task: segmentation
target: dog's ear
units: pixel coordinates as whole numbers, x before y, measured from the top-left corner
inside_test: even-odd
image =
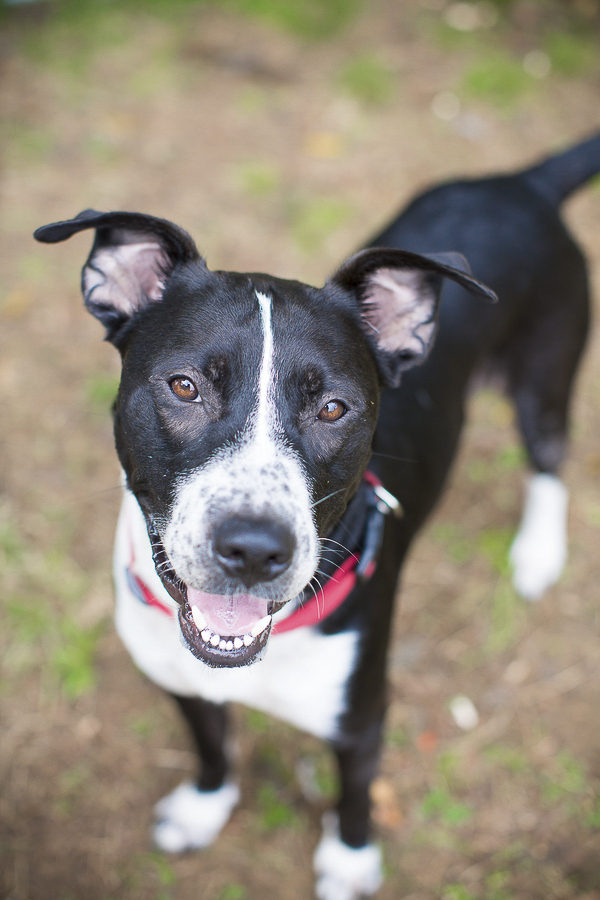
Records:
[[[86,210],[73,219],[41,227],[33,234],[37,240],[48,243],[60,242],[83,230],[93,228],[97,231],[92,249],[82,272],[82,290],[87,309],[105,325],[108,339],[117,344],[119,333],[135,312],[162,298],[166,280],[178,265],[201,260],[192,238],[183,230],[168,221],[138,213],[119,212],[101,213],[91,210]]]
[[[464,257],[453,253],[424,256],[406,251],[383,248],[375,248],[362,251],[348,260],[331,279],[331,284],[340,286],[355,296],[360,305],[363,327],[377,345],[381,366],[386,382],[391,386],[397,386],[403,370],[424,360],[432,344],[437,323],[441,290],[444,278],[452,279],[472,294],[493,302],[498,298],[491,290],[473,278]]]

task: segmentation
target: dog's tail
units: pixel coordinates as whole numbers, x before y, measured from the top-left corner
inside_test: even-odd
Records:
[[[600,172],[600,133],[558,155],[551,156],[540,163],[524,171],[523,175],[530,185],[554,205],[558,206],[567,196]]]

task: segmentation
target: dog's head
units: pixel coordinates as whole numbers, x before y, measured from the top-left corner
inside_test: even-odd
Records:
[[[321,289],[264,275],[209,271],[188,234],[171,223],[142,214],[84,212],[74,219],[38,229],[36,239],[55,243],[89,227],[97,230],[92,250],[83,270],[82,288],[87,308],[105,325],[108,337],[122,356],[122,378],[115,406],[116,446],[127,480],[145,515],[159,573],[169,593],[179,602],[181,630],[193,654],[211,666],[243,666],[258,658],[268,639],[273,615],[310,583],[318,567],[320,544],[344,512],[368,464],[382,385],[397,385],[403,368],[423,360],[433,339],[442,279],[449,276],[472,292],[491,295],[468,275],[439,261],[396,250],[368,249],[350,259]]]

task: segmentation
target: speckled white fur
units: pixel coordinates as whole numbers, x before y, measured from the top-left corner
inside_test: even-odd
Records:
[[[536,474],[531,479],[528,486],[521,524],[510,550],[510,559],[513,569],[513,584],[519,594],[530,601],[536,600],[559,579],[567,559],[567,521],[568,493],[566,487],[557,477],[547,474]]]
[[[233,809],[239,800],[239,789],[235,784],[227,783],[217,790],[209,792],[201,791],[189,782],[184,782],[157,803],[154,810],[157,821],[154,832],[154,838],[158,848],[171,853],[179,853],[186,850],[206,847],[214,842],[229,818]]]
[[[190,476],[182,480],[178,486],[170,519],[164,534],[164,546],[175,570],[187,584],[200,590],[214,590],[215,579],[223,575],[216,567],[209,534],[215,523],[230,515],[248,515],[273,518],[287,525],[297,542],[290,567],[263,589],[267,598],[290,599],[297,595],[313,577],[318,558],[318,542],[312,512],[309,484],[297,455],[283,443],[275,401],[275,350],[270,312],[271,300],[257,291],[263,333],[263,351],[257,383],[257,402],[249,416],[243,433],[235,445],[226,447]],[[260,595],[260,585],[255,592]]]
[[[319,900],[357,900],[361,897],[373,895],[383,883],[381,849],[372,843],[358,849],[353,849],[341,841],[338,833],[337,816],[327,813],[323,818],[323,835],[314,855],[313,864],[317,879],[315,891]]]

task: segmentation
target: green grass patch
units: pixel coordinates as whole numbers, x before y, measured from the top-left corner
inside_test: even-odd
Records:
[[[466,536],[462,527],[452,522],[441,522],[432,526],[431,533],[433,540],[440,545],[444,547],[449,558],[456,563],[461,564],[468,562],[473,557],[474,551],[474,542]]]
[[[83,597],[88,585],[88,578],[86,574],[77,564],[68,551],[57,545],[38,558],[38,569],[36,574],[44,584],[52,585],[52,590],[55,596],[70,605],[80,601]],[[65,533],[59,537],[65,544],[69,536]]]
[[[483,100],[501,108],[510,108],[530,90],[534,83],[533,78],[525,71],[521,62],[506,52],[497,50],[487,52],[464,74],[460,89],[462,94],[475,99]]]
[[[512,528],[503,528],[497,529],[489,528],[482,531],[479,536],[477,543],[479,552],[485,557],[492,568],[499,575],[506,576],[510,573],[510,569],[508,557],[509,551],[514,534]]]
[[[33,596],[28,597],[18,596],[6,598],[5,607],[9,622],[9,626],[18,641],[31,645],[37,644],[41,640],[53,634],[56,627],[55,618],[46,599]]]
[[[389,746],[399,750],[407,749],[411,744],[411,739],[408,731],[405,727],[400,726],[387,730],[385,737],[386,742]]]
[[[51,657],[52,666],[60,684],[63,693],[70,699],[75,699],[93,688],[96,682],[96,677],[94,665],[98,641],[103,630],[99,625],[92,628],[82,628],[67,618],[60,626],[61,636],[59,642],[52,652]]]
[[[593,807],[586,817],[585,823],[587,827],[595,829],[600,829],[600,797],[595,797]]]
[[[211,5],[208,0],[96,0],[54,0],[45,24],[31,33],[28,42],[28,50],[39,59],[50,62],[52,40],[78,41],[76,59],[62,60],[60,64],[69,66],[74,74],[79,65],[97,51],[108,46],[118,46],[135,39],[140,15],[169,20],[175,27],[184,27],[190,16],[203,7]],[[328,38],[338,33],[350,22],[362,5],[362,0],[215,0],[211,3],[233,12],[260,19],[304,39],[315,40]]]
[[[425,818],[437,818],[448,828],[460,827],[470,821],[473,815],[471,807],[456,800],[445,788],[435,787],[425,797],[421,805],[422,812]]]
[[[333,800],[338,791],[339,785],[338,774],[331,755],[326,753],[312,755],[302,759],[297,767],[296,772],[306,795],[310,800],[315,798]]]
[[[459,884],[449,884],[442,888],[441,900],[476,900],[475,895],[471,894],[465,887]]]
[[[49,129],[37,127],[21,122],[14,122],[2,128],[3,141],[7,160],[13,165],[21,166],[41,162],[53,153],[57,146],[57,139],[55,133]]]
[[[502,744],[494,744],[484,749],[483,753],[487,760],[494,765],[497,765],[514,775],[527,774],[531,769],[530,763],[526,756],[520,749]]]
[[[586,773],[582,765],[566,750],[560,752],[554,757],[548,769],[542,791],[543,798],[552,803],[559,801],[569,796],[583,796],[588,790]]]
[[[479,458],[468,462],[465,467],[465,471],[468,479],[475,484],[484,484],[493,479],[494,475],[493,467],[488,460]]]
[[[491,623],[486,643],[486,649],[493,654],[502,652],[513,645],[525,619],[525,612],[523,603],[518,597],[511,584],[506,580],[502,579],[495,588],[492,598]]]
[[[294,205],[290,212],[290,226],[293,239],[300,249],[307,253],[319,252],[323,247],[328,237],[346,223],[351,218],[352,208],[344,201],[334,198],[318,198]]]
[[[509,886],[510,878],[510,873],[503,870],[499,870],[487,876],[485,880],[486,892],[485,894],[486,900],[514,900],[514,896]]]
[[[346,65],[338,77],[338,82],[343,89],[355,99],[367,104],[380,105],[390,100],[394,89],[394,77],[391,71],[376,56],[369,54],[363,54],[354,59]]]
[[[109,47],[124,46],[136,36],[134,19],[126,14],[122,4],[108,0],[100,3],[93,0],[57,0],[50,9],[50,14],[44,23],[37,27],[30,27],[25,33],[23,49],[33,61],[59,72],[68,78],[74,86],[88,77],[91,64],[98,53]]]
[[[99,411],[105,412],[111,406],[115,399],[118,391],[119,383],[119,377],[104,374],[100,374],[87,379],[84,386],[84,397],[86,402]]]
[[[500,472],[508,472],[518,470],[525,466],[527,457],[524,448],[515,442],[514,444],[508,444],[500,449],[497,453],[494,461],[496,469]]]
[[[245,886],[238,883],[230,883],[224,887],[218,896],[218,900],[244,900],[248,896]]]
[[[298,824],[298,817],[291,805],[280,797],[274,785],[270,784],[265,784],[260,787],[258,794],[259,812],[260,822],[265,831],[272,831],[282,828],[293,826]]]
[[[455,753],[449,752],[445,752],[440,754],[436,761],[436,768],[444,783],[448,789],[457,784],[459,780],[458,774],[459,766],[459,758]]]
[[[492,460],[480,458],[469,461],[465,467],[466,475],[473,484],[484,484],[494,479],[526,466],[526,454],[522,446],[516,443],[509,443],[499,449]]]
[[[138,887],[142,882],[142,874],[150,875],[155,884],[156,893],[152,895],[153,900],[171,900],[177,883],[177,875],[170,861],[164,854],[157,852],[151,852],[138,855],[135,859],[135,874],[129,876],[130,887]]]
[[[489,652],[494,653],[500,652],[512,645],[525,619],[524,605],[517,595],[510,580],[511,567],[508,555],[514,531],[510,528],[502,529],[486,529],[479,535],[478,550],[487,560],[491,568],[499,577],[491,598],[491,622],[486,645]]]
[[[248,729],[258,735],[265,735],[269,733],[271,726],[271,721],[266,714],[254,709],[244,710],[245,716],[245,723]]]
[[[0,527],[0,571],[21,563],[24,550],[24,544],[19,531],[16,527],[7,523]]]
[[[569,77],[581,76],[585,73],[597,62],[598,54],[596,42],[591,40],[589,36],[571,33],[564,30],[557,30],[549,33],[545,38],[544,47],[549,56],[553,70],[559,74]]]
[[[150,737],[155,730],[156,726],[156,720],[149,716],[140,716],[133,719],[129,722],[129,726],[132,732],[140,739],[144,740]]]
[[[273,166],[266,163],[254,162],[249,162],[239,167],[237,178],[244,193],[250,197],[257,198],[263,197],[273,193],[277,190],[280,184],[280,175],[277,169]]]
[[[358,0],[224,0],[224,5],[248,15],[261,18],[302,38],[316,40],[332,37],[348,24],[363,4]]]

